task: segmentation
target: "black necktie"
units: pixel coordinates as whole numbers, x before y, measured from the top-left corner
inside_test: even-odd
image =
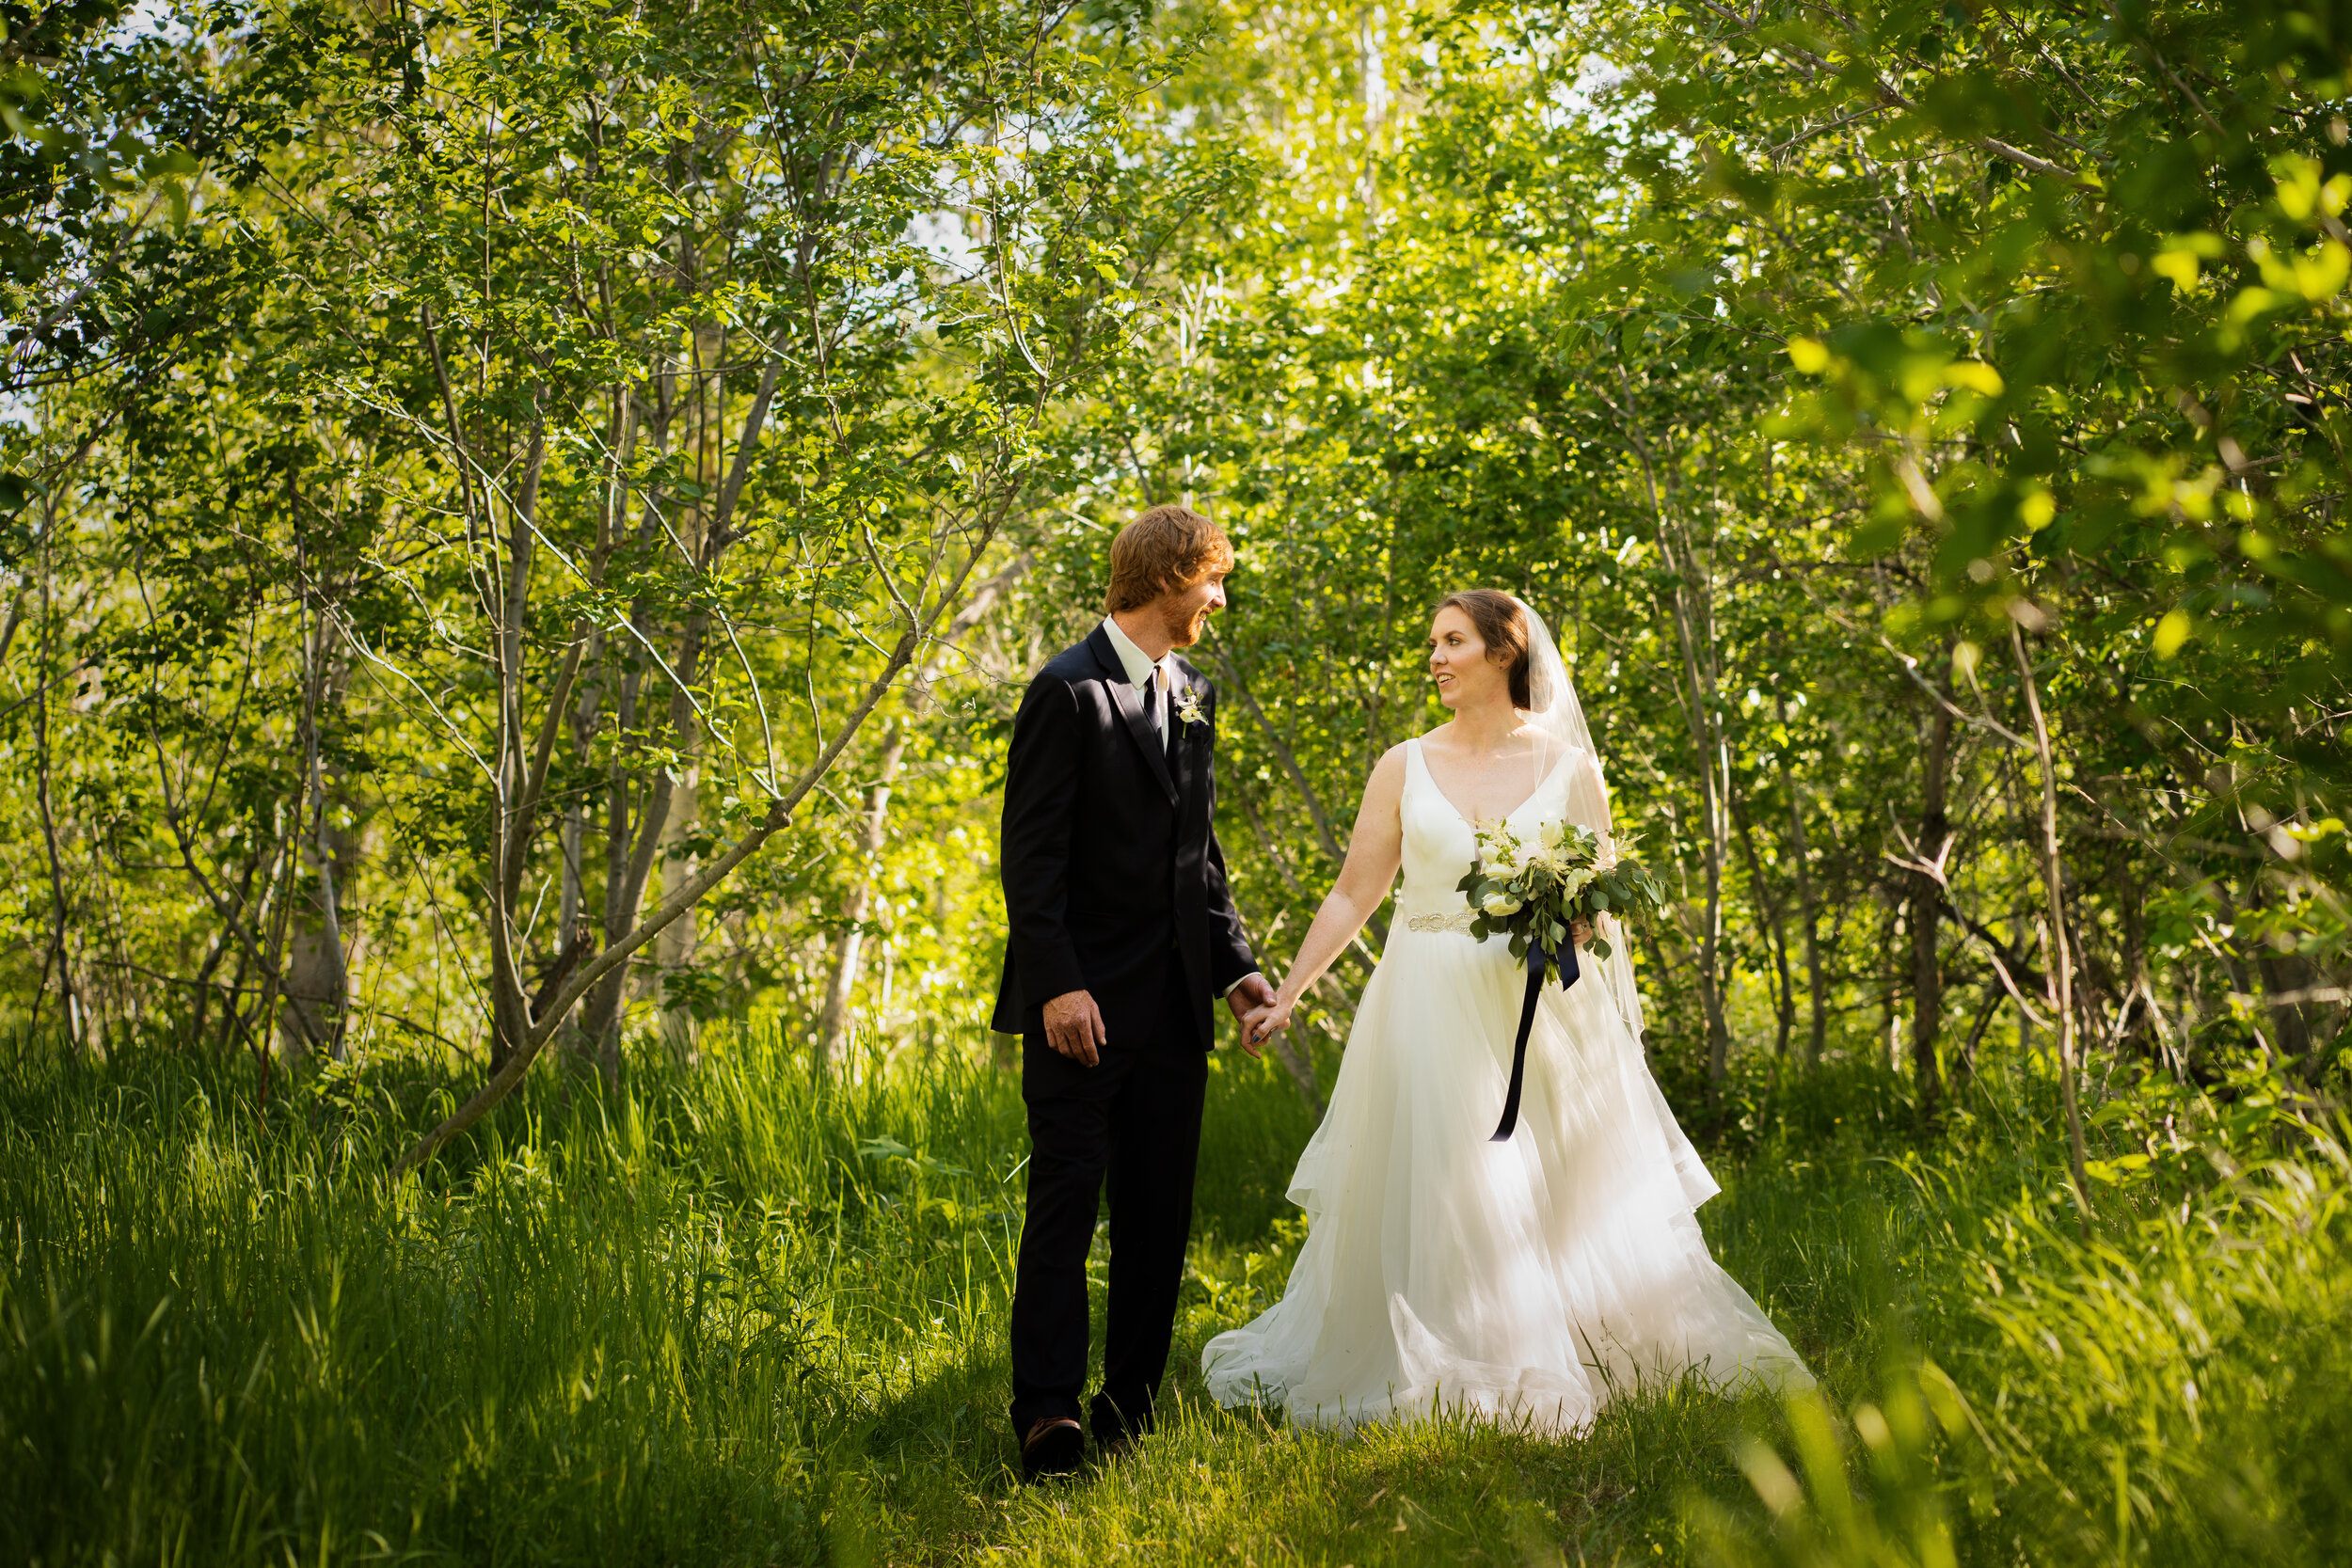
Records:
[[[1172,757],[1174,750],[1174,725],[1161,711],[1164,696],[1162,692],[1159,672],[1156,668],[1146,678],[1144,710],[1147,721],[1152,722],[1160,734],[1165,752]]]

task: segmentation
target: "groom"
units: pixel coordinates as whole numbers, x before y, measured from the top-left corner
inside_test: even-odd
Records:
[[[1109,1196],[1108,1305],[1104,1382],[1088,1413],[1096,1441],[1115,1455],[1151,1428],[1182,1278],[1216,997],[1240,1018],[1273,999],[1242,934],[1213,828],[1215,689],[1173,649],[1193,645],[1223,597],[1234,554],[1220,529],[1186,509],[1166,504],[1141,514],[1114,539],[1105,620],[1033,678],[1014,721],[1004,801],[1000,864],[1009,931],[993,1027],[1024,1036],[1023,1091],[1033,1146],[1010,1325],[1014,1387],[1010,1411],[1027,1479],[1077,1469],[1084,1450],[1080,1399],[1090,1341],[1086,1264],[1104,1181]]]

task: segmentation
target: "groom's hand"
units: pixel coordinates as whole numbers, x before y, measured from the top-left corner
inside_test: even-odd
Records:
[[[1107,1031],[1100,1011],[1089,991],[1082,990],[1061,994],[1044,1003],[1042,1013],[1048,1043],[1058,1053],[1089,1068],[1099,1064],[1099,1047],[1107,1043]]]
[[[1275,999],[1274,990],[1262,974],[1252,974],[1239,983],[1226,997],[1229,1008],[1241,1023],[1240,1037],[1243,1050],[1254,1059],[1258,1058],[1256,1017],[1271,1008]]]

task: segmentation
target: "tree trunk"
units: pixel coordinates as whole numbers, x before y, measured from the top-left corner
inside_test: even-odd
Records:
[[[278,1018],[278,1050],[290,1061],[316,1051],[341,1060],[348,1027],[349,954],[341,895],[357,866],[358,836],[342,818],[349,805],[343,773],[326,768],[319,731],[321,715],[342,700],[349,675],[348,662],[330,655],[326,610],[313,607],[306,634],[305,702],[300,725],[312,823],[294,852],[297,878],[307,862],[310,888],[307,895],[294,895],[289,911],[283,1009]]]
[[[683,455],[705,497],[719,496],[726,457],[723,365],[728,336],[719,324],[700,323],[692,328]],[[690,909],[657,941],[655,972],[661,986],[660,1035],[674,1062],[691,1067],[697,1059],[698,1023],[690,994],[672,994],[669,978],[694,971],[700,937],[698,912]],[[678,852],[678,845],[699,828],[699,756],[705,736],[691,711],[682,717],[675,743],[682,764],[663,832],[660,891],[665,899],[691,881],[700,869],[697,857]],[[699,500],[684,508],[677,521],[678,546],[695,565],[707,565],[724,546],[713,531],[721,524],[711,501]]]
[[[1911,1054],[1920,1117],[1931,1128],[1940,1122],[1942,1087],[1937,1053],[1943,1012],[1943,978],[1939,955],[1940,913],[1944,902],[1945,881],[1940,874],[1950,841],[1947,809],[1947,778],[1954,726],[1948,704],[1938,704],[1930,721],[1924,768],[1920,826],[1915,845],[1917,859],[1935,871],[1915,866],[1911,873],[1909,917],[1913,999]]]
[[[35,992],[32,1028],[37,1030],[49,975],[56,974],[68,1040],[78,1048],[86,1044],[81,992],[72,974],[67,942],[70,919],[65,878],[51,784],[53,763],[48,724],[46,683],[36,693],[33,717],[36,745],[36,795],[50,883],[51,922],[43,958],[42,978]]]
[[[492,816],[490,896],[488,911],[491,1010],[490,1065],[494,1075],[530,1037],[532,1023],[522,974],[520,894],[535,829],[535,788],[544,777],[533,766],[532,727],[525,709],[525,640],[537,548],[536,508],[548,451],[545,419],[534,420],[518,485],[505,507],[504,561],[498,557],[497,510],[485,500],[481,519],[485,556],[483,580],[498,584],[500,596],[492,606],[492,670],[498,691],[495,809]]]
[[[675,784],[670,771],[657,768],[641,797],[632,787],[631,760],[615,747],[608,777],[607,866],[602,944],[608,949],[622,943],[638,926],[644,896],[669,818]],[[596,1053],[599,1073],[608,1086],[618,1085],[620,1064],[620,1030],[631,965],[622,962],[603,971],[587,993],[583,1032]],[[691,619],[676,661],[665,736],[682,733],[692,714],[687,692],[699,673],[704,626],[700,616]],[[624,734],[631,730],[637,719],[638,672],[631,670],[623,682],[618,714]]]
[[[289,916],[283,1011],[279,1015],[279,1051],[289,1060],[317,1050],[340,1060],[345,1037],[350,999],[347,940],[342,917],[341,890],[347,885],[358,857],[357,834],[330,821],[322,822],[320,834],[306,853],[314,890],[307,896],[298,895]]]
[[[636,909],[626,897],[632,823],[630,776],[616,744],[608,770],[603,837],[605,851],[601,917],[604,940],[609,943],[628,929]],[[581,1049],[590,1056],[608,1091],[618,1086],[620,1075],[620,1018],[628,973],[625,967],[611,974],[588,994],[580,1025]],[[635,672],[625,678],[617,713],[623,735],[634,721]]]
[[[1796,868],[1796,883],[1804,932],[1808,989],[1808,1029],[1804,1059],[1809,1068],[1818,1068],[1824,1053],[1827,1010],[1820,936],[1820,910],[1809,866],[1810,856],[1802,794],[1792,778],[1790,791],[1792,847]]]
[[[2150,1055],[2165,1054],[2166,1045],[2155,1025],[2153,992],[2147,958],[2145,894],[2126,853],[2118,857],[2117,875],[2122,896],[2122,964],[2129,990],[2127,1006],[2131,1009],[2119,1040],[2119,1047],[2137,1037],[2147,1036]]]
[[[561,834],[562,876],[559,928],[567,934],[579,930],[587,912],[586,844],[588,811],[584,797],[575,794],[565,800]],[[594,740],[604,679],[603,640],[601,632],[592,634],[584,662],[589,675],[580,684],[572,717],[572,744],[575,756],[587,758]],[[577,1052],[581,1042],[577,1037],[567,1041],[567,1048]]]
[[[1826,1021],[1825,990],[1820,944],[1820,911],[1810,868],[1810,847],[1804,815],[1804,792],[1797,775],[1791,769],[1786,773],[1789,798],[1791,847],[1796,891],[1804,943],[1808,988],[1808,1029],[1805,1058],[1808,1068],[1818,1067],[1824,1052]],[[1783,734],[1788,729],[1787,698],[1775,693],[1776,713]]]
[[[81,994],[72,972],[66,939],[71,918],[52,786],[54,761],[49,727],[50,667],[55,657],[52,546],[56,524],[54,496],[45,499],[42,532],[39,659],[36,669],[32,721],[36,746],[36,800],[50,882],[51,921],[40,980],[36,990],[28,1033],[38,1030],[42,1001],[51,973],[56,975],[68,1041],[78,1048],[85,1044]]]
[[[616,757],[612,764],[606,805],[605,844],[606,847],[605,892],[601,914],[604,939],[609,943],[630,926],[636,908],[625,899],[631,827],[630,794],[625,768]],[[607,1089],[617,1088],[620,1079],[621,1015],[628,974],[626,966],[608,974],[587,996],[580,1025],[581,1048],[589,1056]]]
[[[2063,891],[2063,863],[2057,820],[2057,792],[2052,746],[2033,669],[2017,625],[2011,621],[2010,639],[2028,709],[2040,767],[2042,789],[2042,840],[2039,847],[2048,911],[2046,929],[2049,956],[2050,998],[2054,1014],[2062,1101],[2075,1199],[2086,1227],[2091,1215],[2086,1153],[2077,1089],[2070,955],[2066,936]]]
[[[829,1076],[834,1060],[847,1046],[850,1000],[856,984],[863,946],[864,924],[873,904],[873,871],[885,842],[888,804],[906,745],[905,721],[894,719],[885,730],[876,781],[867,791],[865,816],[858,842],[860,856],[857,877],[845,898],[840,911],[846,927],[834,939],[826,992],[812,1067],[815,1077],[821,1083]]]
[[[584,657],[586,671],[572,714],[572,736],[576,757],[588,761],[607,700],[614,704],[616,754],[607,778],[602,905],[598,918],[604,939],[611,940],[614,923],[613,899],[626,870],[629,791],[618,760],[619,740],[635,723],[635,674],[616,678],[610,637],[598,629],[589,634]],[[602,581],[611,557],[622,538],[630,492],[628,476],[639,436],[638,402],[627,381],[612,388],[611,435],[591,576]],[[596,1071],[609,1088],[617,1086],[619,1072],[618,1000],[625,980],[592,991],[577,1020],[566,1021],[559,1038],[578,1069]],[[591,807],[585,795],[571,801],[566,810],[565,895],[579,900],[566,910],[565,932],[577,932],[588,920],[586,842]]]
[[[1716,745],[1701,769],[1708,828],[1706,848],[1707,900],[1700,960],[1700,992],[1708,1028],[1710,1095],[1716,1091],[1727,1074],[1727,1059],[1730,1037],[1725,1012],[1721,960],[1724,931],[1724,873],[1728,848],[1729,785],[1726,752],[1711,721],[1706,727]]]
[[[1721,725],[1713,659],[1710,592],[1696,552],[1678,526],[1671,522],[1653,485],[1651,502],[1662,561],[1674,577],[1669,607],[1683,666],[1682,703],[1698,768],[1706,832],[1703,842],[1706,902],[1700,941],[1699,990],[1707,1027],[1709,1096],[1715,1096],[1726,1075],[1730,1037],[1725,1013],[1721,960],[1724,933],[1724,879],[1730,849],[1731,786],[1727,743]]]
[[[660,1005],[660,1036],[673,1063],[691,1067],[697,1060],[698,1027],[688,991],[670,988],[670,977],[692,972],[699,941],[698,912],[690,909],[660,934],[655,944],[655,963],[646,979]],[[665,900],[692,880],[699,869],[699,858],[678,847],[697,826],[699,800],[699,769],[691,760],[681,765],[661,835],[660,891]],[[682,757],[693,756],[692,748],[681,747]]]
[[[1754,842],[1755,836],[1747,813],[1742,809],[1736,816],[1742,857],[1746,865],[1758,927],[1774,962],[1774,1005],[1776,1021],[1775,1057],[1786,1057],[1793,1034],[1794,1011],[1793,979],[1790,972],[1780,893],[1767,888]]]
[[[617,946],[640,923],[640,913],[669,819],[676,785],[670,772],[657,769],[632,821],[628,758],[616,755],[612,763],[610,800],[607,892],[604,910],[604,946]],[[597,1051],[599,1071],[609,1085],[618,1084],[621,1020],[630,966],[623,963],[606,970],[589,992],[586,1029]],[[700,622],[690,626],[687,643],[675,664],[679,679],[672,693],[670,734],[682,729],[691,710],[685,694],[699,671]]]
[[[2281,997],[2296,998],[2313,988],[2319,976],[2311,960],[2292,952],[2279,953],[2258,938],[2253,942],[2251,974],[2241,980],[2237,989],[2252,997],[2257,980],[2271,1018],[2271,1036],[2282,1063],[2303,1064],[2312,1053],[2317,1035],[2312,1024],[2318,1006],[2306,1000],[2275,1000]],[[2249,876],[2245,908],[2259,911],[2266,902],[2262,870],[2259,864]]]
[[[651,861],[650,847],[659,843],[668,815],[671,783],[666,771],[643,781],[624,743],[639,734],[644,670],[638,658],[615,658],[610,637],[599,641],[599,692],[612,692],[615,727],[606,778],[604,888],[601,914],[604,945],[618,943],[638,921]],[[641,549],[654,547],[660,537],[660,499],[649,493],[643,498],[643,515],[632,536],[622,529],[631,499],[625,475],[639,440],[649,441],[657,464],[667,458],[676,410],[677,355],[671,349],[657,349],[645,383],[652,416],[648,431],[633,413],[641,401],[628,385],[616,389],[615,426],[622,431],[621,457],[611,468],[612,499],[600,518],[599,555],[626,537]],[[609,1090],[620,1084],[622,1022],[633,964],[611,968],[586,994],[580,1026],[582,1048],[593,1054],[598,1074]],[[631,641],[641,646],[653,635],[650,602],[642,596],[630,608]],[[686,669],[678,678],[691,683],[697,672]]]
[[[1708,1096],[1714,1100],[1726,1074],[1730,1036],[1725,1017],[1721,965],[1724,927],[1724,874],[1730,853],[1731,783],[1727,742],[1722,724],[1712,630],[1711,566],[1665,499],[1658,461],[1644,435],[1630,379],[1620,365],[1618,374],[1625,404],[1609,403],[1641,467],[1657,545],[1672,588],[1667,602],[1683,670],[1674,688],[1692,742],[1706,823],[1703,847],[1707,893],[1700,943],[1698,988],[1708,1031]]]
[[[1683,666],[1680,698],[1697,763],[1706,831],[1702,843],[1706,895],[1700,943],[1698,985],[1707,1026],[1709,1095],[1716,1093],[1726,1074],[1730,1037],[1724,1008],[1721,963],[1724,931],[1724,875],[1729,853],[1731,800],[1727,743],[1722,730],[1717,707],[1708,597],[1692,578],[1701,569],[1653,494],[1657,536],[1664,562],[1675,579],[1669,606]]]

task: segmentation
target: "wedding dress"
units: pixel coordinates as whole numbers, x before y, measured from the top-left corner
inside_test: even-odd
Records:
[[[1361,998],[1327,1113],[1299,1161],[1287,1196],[1309,1214],[1309,1232],[1281,1300],[1245,1327],[1216,1337],[1202,1354],[1209,1390],[1225,1405],[1282,1403],[1294,1424],[1336,1428],[1456,1409],[1561,1434],[1581,1431],[1612,1396],[1693,1371],[1713,1386],[1804,1386],[1812,1381],[1788,1339],[1708,1253],[1692,1212],[1718,1190],[1658,1090],[1610,970],[1586,957],[1584,978],[1565,991],[1548,984],[1531,1034],[1521,1117],[1511,1140],[1494,1144],[1524,991],[1525,973],[1501,937],[1476,942],[1457,882],[1475,859],[1474,829],[1438,790],[1417,740],[1406,742],[1402,881],[1385,951]],[[1506,820],[1523,842],[1564,815],[1610,839],[1605,784],[1584,734]]]

